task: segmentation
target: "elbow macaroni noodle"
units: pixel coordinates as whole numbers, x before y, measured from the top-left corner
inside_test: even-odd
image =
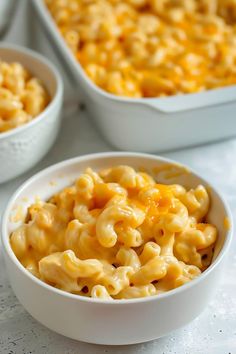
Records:
[[[116,0],[45,0],[49,10],[67,44],[92,81],[101,88],[115,95],[137,98],[144,97],[162,97],[187,93],[191,93],[236,84],[236,2],[232,0],[131,0],[124,1]]]
[[[74,184],[55,195],[48,202],[38,201],[29,207],[25,223],[12,233],[10,240],[15,255],[27,270],[48,284],[71,293],[102,299],[128,299],[155,295],[175,288],[195,278],[210,265],[217,236],[217,229],[204,221],[209,208],[209,195],[202,185],[188,191],[183,186],[157,184],[151,176],[145,173],[139,172],[128,166],[117,166],[96,173],[89,168],[78,178]]]
[[[30,121],[44,110],[49,102],[49,96],[42,84],[37,78],[31,76],[29,72],[19,63],[8,63],[0,60],[0,133],[1,133],[20,126]]]

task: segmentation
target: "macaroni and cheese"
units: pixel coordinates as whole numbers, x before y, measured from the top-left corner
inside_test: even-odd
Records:
[[[47,92],[40,81],[40,80],[32,76],[21,64],[16,62],[10,63],[5,62],[0,59],[0,133],[1,133],[20,126],[30,121],[45,109],[49,101],[49,97]]]
[[[112,94],[137,98],[144,97],[162,97],[187,93],[191,93],[236,84],[236,2],[232,0],[130,0],[126,1],[114,0],[45,0],[49,10],[67,44],[90,78],[95,84]]]
[[[158,184],[150,174],[138,172],[131,167],[121,165],[103,170],[98,173],[89,168],[70,186],[61,191],[46,202],[39,200],[29,207],[25,223],[12,233],[10,239],[12,248],[16,256],[26,269],[45,282],[55,287],[71,293],[102,299],[125,299],[152,296],[176,288],[197,277],[210,265],[217,236],[217,228],[205,221],[210,202],[207,190],[201,185],[189,190],[180,185],[170,185]]]

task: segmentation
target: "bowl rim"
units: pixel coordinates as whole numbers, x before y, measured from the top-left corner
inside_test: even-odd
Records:
[[[96,303],[108,305],[119,304],[135,304],[145,302],[160,300],[181,293],[186,290],[197,284],[207,277],[220,263],[228,250],[232,240],[233,230],[233,220],[231,211],[223,196],[219,193],[217,188],[216,188],[192,169],[185,165],[174,160],[156,155],[142,153],[128,152],[104,152],[100,153],[88,154],[71,158],[52,165],[42,170],[31,177],[18,188],[9,200],[2,218],[1,227],[1,238],[3,246],[3,252],[5,256],[10,257],[11,260],[20,271],[38,285],[43,287],[47,290],[58,295],[77,301],[83,301],[91,303]],[[185,168],[192,174],[201,180],[205,185],[210,186],[211,190],[217,195],[226,211],[226,217],[228,217],[230,222],[230,227],[227,231],[225,240],[222,248],[216,258],[205,271],[201,273],[198,277],[179,287],[160,294],[146,297],[126,299],[116,300],[105,300],[87,297],[80,295],[70,293],[56,288],[44,282],[29,272],[25,268],[16,257],[9,243],[10,236],[7,231],[7,226],[10,213],[14,204],[15,200],[27,186],[45,176],[49,173],[53,172],[62,167],[65,169],[69,166],[92,159],[114,158],[113,157],[132,157],[136,158],[140,157],[150,160],[166,162],[172,164]]]
[[[18,127],[13,128],[5,132],[0,133],[0,140],[17,134],[25,130],[29,129],[47,117],[54,108],[59,104],[62,99],[63,95],[63,82],[59,72],[55,65],[52,62],[42,55],[34,51],[23,46],[6,42],[2,42],[0,45],[0,52],[2,48],[3,49],[10,50],[20,53],[27,56],[31,59],[35,59],[45,65],[53,75],[56,83],[56,90],[54,95],[51,99],[49,103],[43,111],[33,119],[31,121],[24,124]],[[14,53],[12,59],[14,62]],[[0,55],[1,58],[1,52]]]
[[[72,52],[69,48],[61,34],[46,5],[43,0],[33,0],[32,3],[37,12],[38,17],[43,23],[43,27],[49,31],[49,35],[56,41],[52,41],[51,45],[58,49],[61,57],[66,63],[69,58],[70,65],[69,72],[71,78],[73,74],[71,68],[78,74],[78,78],[87,84],[86,90],[90,93],[96,94],[98,99],[108,100],[114,103],[121,103],[126,105],[133,104],[143,105],[153,110],[157,110],[168,115],[168,117],[172,117],[176,113],[199,109],[207,108],[220,105],[234,102],[236,97],[235,90],[236,85],[223,86],[218,88],[209,89],[201,92],[186,93],[179,95],[176,94],[162,98],[163,97],[144,97],[138,98],[116,95],[105,90],[100,87],[91,80],[86,73],[80,62],[76,60]],[[185,101],[187,97],[188,102]]]

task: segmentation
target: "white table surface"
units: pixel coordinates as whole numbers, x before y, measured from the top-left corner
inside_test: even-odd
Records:
[[[78,342],[68,339],[49,330],[40,324],[27,313],[17,300],[10,286],[0,250],[0,354],[7,354],[93,354],[100,354],[104,353],[115,354],[236,354],[236,255],[235,251],[236,243],[234,238],[228,257],[225,271],[216,295],[207,308],[198,318],[187,326],[164,338],[144,344],[114,347],[108,346],[99,346]],[[36,172],[49,165],[74,156],[95,152],[107,151],[111,149],[103,140],[84,111],[74,109],[70,111],[65,109],[62,130],[55,145],[45,158],[33,169],[21,177],[0,186],[0,217],[9,198],[20,184]],[[230,205],[234,216],[236,212],[236,139],[213,144],[167,153],[162,155],[175,159],[188,165],[196,170],[219,188],[226,198]],[[19,27],[23,27],[24,15],[18,17],[17,23],[10,33],[9,38],[12,42],[24,43],[23,31],[19,31]],[[26,0],[21,0],[23,4]]]

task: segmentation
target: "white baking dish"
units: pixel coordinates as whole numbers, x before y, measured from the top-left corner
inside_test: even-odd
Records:
[[[200,93],[168,97],[169,98],[133,99],[114,96],[102,90],[90,81],[79,64],[73,56],[60,34],[45,5],[43,0],[33,0],[33,4],[41,24],[41,29],[45,32],[54,49],[62,60],[64,65],[75,82],[79,92],[83,92],[85,101],[88,109],[100,130],[109,143],[119,149],[150,152],[167,150],[219,140],[236,135],[236,121],[235,117],[236,103],[236,86],[223,88]]]

